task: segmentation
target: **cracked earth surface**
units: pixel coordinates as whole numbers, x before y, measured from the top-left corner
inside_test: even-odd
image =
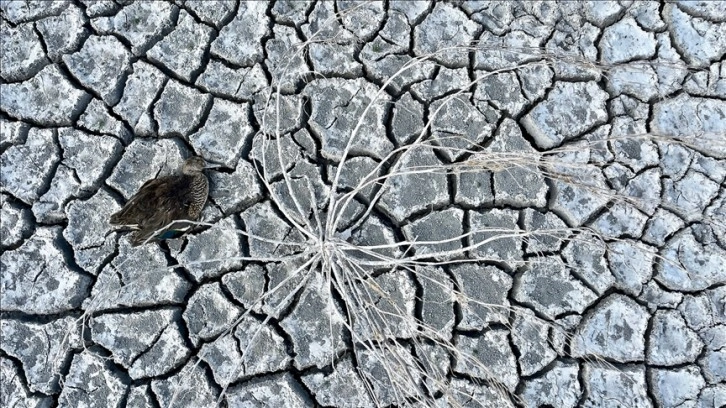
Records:
[[[256,406],[723,407],[726,397],[726,2],[386,1],[143,1],[115,0],[0,1],[0,170],[2,176],[0,234],[0,405],[7,407],[251,407]],[[108,220],[149,178],[175,172],[186,157],[196,154],[223,167],[210,173],[210,197],[197,230],[180,239],[131,248],[126,234],[109,229]]]

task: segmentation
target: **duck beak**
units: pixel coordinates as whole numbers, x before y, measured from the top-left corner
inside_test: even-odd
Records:
[[[212,163],[205,161],[205,164],[204,169],[213,169],[222,167],[222,165],[218,164]]]

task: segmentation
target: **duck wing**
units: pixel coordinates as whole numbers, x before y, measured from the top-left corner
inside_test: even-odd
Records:
[[[110,224],[114,225],[133,226],[138,226],[146,218],[157,211],[158,205],[161,200],[171,192],[174,184],[170,177],[164,177],[149,180],[145,182],[135,195],[123,206],[121,210],[111,215],[110,220]]]
[[[189,212],[192,202],[191,188],[192,180],[190,176],[183,175],[181,176],[173,176],[150,180],[144,184],[137,194],[117,213],[111,217],[111,223],[122,225],[133,225],[137,230],[132,235],[131,244],[136,247],[154,236],[154,240],[166,239],[167,232],[188,228],[189,223],[177,222],[170,226],[175,220],[190,219]]]

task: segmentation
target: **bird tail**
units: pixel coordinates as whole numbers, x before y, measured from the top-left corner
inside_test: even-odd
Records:
[[[119,211],[119,212],[112,214],[110,217],[109,223],[113,225],[121,225],[122,211]]]
[[[126,227],[126,229],[136,229],[140,228],[140,222],[139,218],[133,211],[129,211],[129,208],[125,207],[119,211],[111,215],[109,219],[109,224],[112,225]]]
[[[151,242],[157,240],[155,239],[149,240],[155,232],[155,230],[150,230],[146,229],[144,230],[137,230],[132,233],[130,242],[132,247],[136,247],[144,243],[148,240]]]

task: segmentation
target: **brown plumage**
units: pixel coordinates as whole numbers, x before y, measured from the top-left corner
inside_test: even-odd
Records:
[[[208,194],[208,181],[203,172],[204,168],[209,168],[201,157],[193,157],[186,160],[183,164],[181,174],[152,179],[147,181],[119,212],[111,215],[110,224],[114,225],[125,226],[134,230],[131,239],[132,246],[137,246],[149,240],[149,242],[179,237],[193,225],[192,221],[197,221],[206,202]]]

